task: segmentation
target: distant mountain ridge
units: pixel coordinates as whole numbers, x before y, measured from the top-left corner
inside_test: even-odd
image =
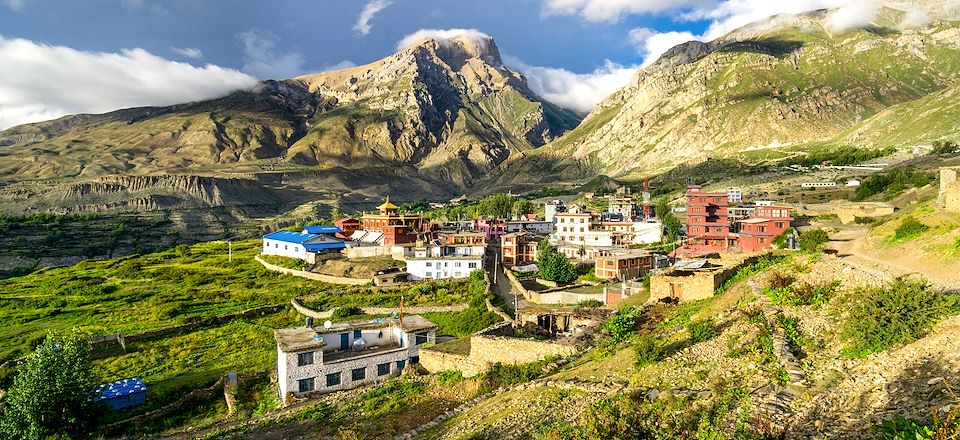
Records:
[[[55,208],[89,212],[83,197],[59,197],[59,184],[100,180],[107,176],[199,175],[216,179],[247,178],[263,181],[263,174],[283,174],[277,189],[297,189],[279,200],[301,202],[364,189],[384,192],[382,177],[395,176],[399,191],[413,197],[461,193],[513,154],[539,147],[577,125],[579,117],[541,99],[527,87],[525,78],[502,64],[498,48],[492,38],[459,37],[446,40],[423,39],[399,50],[396,54],[367,65],[279,81],[264,81],[252,90],[239,91],[218,99],[161,107],[131,108],[98,115],[76,115],[45,122],[23,125],[0,132],[0,181],[8,184],[0,190],[0,212]],[[314,180],[318,172],[337,180],[335,187],[317,188]],[[21,204],[23,193],[30,193],[37,201]],[[96,206],[123,206],[98,198]],[[381,170],[373,181],[366,177],[371,170]],[[176,207],[179,203],[166,197],[162,198]],[[122,190],[110,196],[122,199]],[[259,192],[253,203],[264,199]]]
[[[572,131],[543,148],[510,159],[493,178],[493,187],[537,186],[560,179],[581,179],[599,175],[631,179],[714,158],[739,157],[751,151],[810,146],[851,145],[868,148],[897,147],[960,137],[960,106],[955,101],[960,73],[960,22],[939,20],[925,26],[903,27],[907,11],[884,7],[870,27],[844,32],[832,32],[824,25],[831,11],[819,11],[793,16],[777,16],[745,27],[709,43],[693,41],[673,48],[652,65],[638,72],[626,86],[605,99]],[[924,5],[938,8],[936,1]],[[895,2],[900,6],[917,2]]]

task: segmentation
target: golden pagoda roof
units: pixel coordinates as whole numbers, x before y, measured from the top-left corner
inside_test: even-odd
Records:
[[[385,209],[398,209],[399,207],[391,203],[390,200],[389,196],[387,196],[384,203],[377,207],[377,208],[382,210]]]

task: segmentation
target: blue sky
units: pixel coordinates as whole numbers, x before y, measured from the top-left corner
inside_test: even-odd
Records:
[[[534,91],[558,104],[586,114],[603,97],[623,86],[637,70],[674,45],[694,39],[710,40],[744,24],[778,13],[796,13],[823,7],[837,7],[874,0],[355,0],[349,1],[321,0],[221,0],[0,0],[0,128],[82,112],[102,112],[129,106],[164,105],[216,96],[255,84],[256,80],[287,78],[305,73],[370,62],[395,52],[398,40],[421,29],[475,29],[494,37],[509,65],[526,74]]]

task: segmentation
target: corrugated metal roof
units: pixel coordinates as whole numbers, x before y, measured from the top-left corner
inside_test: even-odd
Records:
[[[330,225],[312,225],[310,226],[305,226],[304,229],[307,233],[312,234],[326,234],[343,233],[344,231],[340,228],[336,226]]]
[[[141,378],[131,378],[129,379],[125,379],[111,383],[100,385],[97,390],[99,396],[93,400],[97,401],[105,400],[136,393],[142,392],[146,392],[147,388],[145,384]]]
[[[262,237],[265,239],[269,239],[284,242],[297,244],[301,244],[311,239],[319,237],[315,234],[305,234],[300,232],[284,231],[277,231]]]
[[[327,250],[342,249],[346,247],[345,243],[341,241],[337,241],[334,242],[308,243],[304,244],[304,248],[309,252],[318,252]]]

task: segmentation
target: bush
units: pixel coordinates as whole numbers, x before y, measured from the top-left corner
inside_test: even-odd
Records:
[[[892,420],[885,421],[878,427],[874,429],[878,432],[877,440],[938,440],[955,439],[960,437],[960,423],[956,409],[944,418],[934,417],[928,424],[908,419],[898,415]]]
[[[829,284],[825,284],[815,285],[804,283],[787,287],[770,287],[764,291],[776,305],[801,306],[821,306],[829,302],[836,292],[840,282],[836,280]]]
[[[908,216],[902,220],[901,224],[895,229],[895,233],[891,238],[890,242],[900,242],[914,239],[928,230],[930,227],[922,223],[912,216]]]
[[[801,249],[807,252],[818,252],[823,249],[823,248],[829,240],[829,235],[826,231],[819,229],[813,229],[800,234],[798,241]]]
[[[636,364],[639,367],[644,367],[658,362],[662,359],[664,354],[663,349],[659,344],[656,338],[651,335],[645,335],[641,337],[636,346],[637,359]]]
[[[935,177],[931,174],[912,170],[896,169],[887,172],[873,175],[863,180],[861,184],[856,190],[854,200],[861,201],[871,196],[882,193],[888,193],[888,196],[892,196],[901,192],[910,187],[922,187],[934,181]]]
[[[576,307],[579,308],[593,308],[593,309],[602,307],[604,305],[601,301],[594,299],[590,299],[588,300],[583,300],[577,303]]]
[[[877,352],[883,351],[893,346],[910,342],[923,337],[944,317],[955,314],[960,310],[960,303],[956,295],[948,295],[921,280],[907,280],[899,278],[884,286],[862,289],[856,293],[843,329],[843,335],[848,342],[843,354],[853,357],[862,357]]]
[[[790,286],[795,280],[793,276],[780,271],[775,271],[770,274],[768,281],[768,287],[776,289],[777,288],[785,288]]]
[[[960,149],[960,145],[954,142],[950,141],[943,140],[933,142],[933,148],[930,154],[938,155],[951,154],[955,153]]]
[[[687,330],[693,344],[694,343],[704,342],[713,338],[717,335],[716,325],[712,318],[708,318],[689,322]]]
[[[633,334],[636,326],[636,320],[642,311],[641,309],[631,306],[627,306],[620,309],[619,312],[603,325],[603,331],[611,336],[614,342],[619,342],[624,340]]]
[[[356,316],[362,315],[364,312],[362,308],[357,306],[340,307],[332,312],[331,318],[335,320],[341,320]]]
[[[723,282],[714,292],[715,295],[720,295],[732,286],[745,279],[755,274],[763,271],[785,260],[785,257],[777,256],[762,256],[754,263],[740,268],[735,275]]]

